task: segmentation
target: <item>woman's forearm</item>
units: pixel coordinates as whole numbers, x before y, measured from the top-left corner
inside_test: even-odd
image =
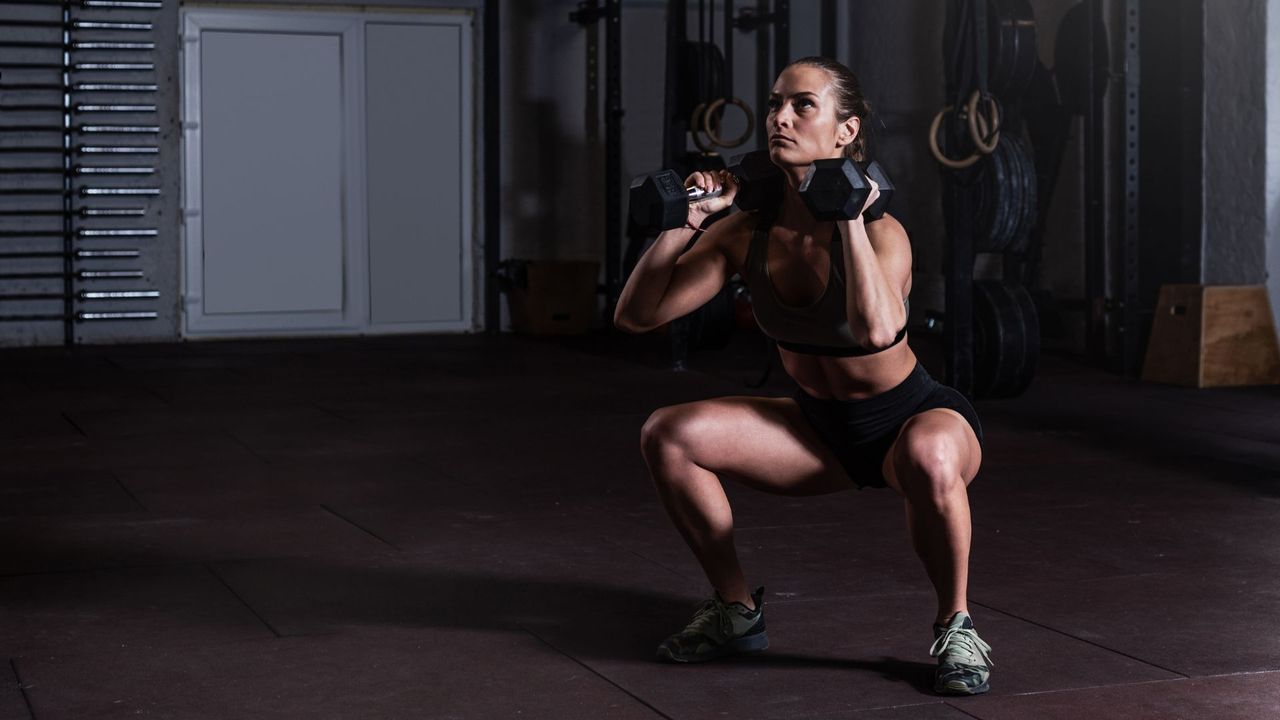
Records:
[[[690,225],[661,232],[651,247],[641,256],[621,292],[614,314],[614,325],[620,329],[632,332],[642,332],[652,329],[654,316],[669,286],[677,262],[695,231]]]

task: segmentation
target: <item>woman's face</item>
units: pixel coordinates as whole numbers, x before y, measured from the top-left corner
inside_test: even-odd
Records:
[[[836,116],[836,101],[828,73],[821,68],[805,65],[795,65],[785,70],[776,80],[769,99],[767,120],[768,144],[771,159],[778,165],[805,166],[820,158],[840,158],[842,149],[855,138],[859,129],[859,120],[855,117],[840,123]]]

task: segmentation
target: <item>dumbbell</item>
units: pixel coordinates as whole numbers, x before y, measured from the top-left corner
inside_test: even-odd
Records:
[[[673,170],[664,170],[657,173],[638,177],[632,182],[630,190],[630,206],[632,217],[639,226],[660,231],[683,226],[686,221],[689,203],[715,198],[723,194],[723,190],[706,192],[698,188],[685,188],[681,177]],[[742,210],[755,210],[780,191],[782,178],[780,171],[769,158],[767,150],[735,155],[726,169],[733,175],[739,187],[734,202]]]
[[[864,205],[871,189],[868,177],[879,185],[879,194],[876,201],[861,214],[866,221],[877,220],[882,216],[892,196],[893,187],[882,167],[876,162],[856,162],[847,158],[817,160],[809,168],[799,188],[799,193],[812,214],[817,220],[842,220],[854,218]]]

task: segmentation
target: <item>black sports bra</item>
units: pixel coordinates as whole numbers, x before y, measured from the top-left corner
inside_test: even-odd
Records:
[[[778,342],[779,346],[793,352],[816,355],[845,357],[876,354],[888,348],[872,350],[860,345],[854,337],[848,321],[846,288],[841,269],[843,265],[843,246],[837,225],[830,243],[830,271],[824,292],[814,303],[801,307],[787,305],[777,296],[768,269],[768,234],[774,218],[761,214],[749,246],[744,271],[744,278],[751,296],[754,315],[763,332]],[[889,348],[903,341],[906,334],[905,325]]]

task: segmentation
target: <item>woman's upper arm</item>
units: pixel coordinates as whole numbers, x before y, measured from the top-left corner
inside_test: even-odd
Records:
[[[910,293],[912,278],[912,253],[909,239],[902,225],[894,218],[886,212],[881,219],[866,226],[868,237],[876,254],[882,271],[892,287],[900,290],[902,299],[906,299]]]

